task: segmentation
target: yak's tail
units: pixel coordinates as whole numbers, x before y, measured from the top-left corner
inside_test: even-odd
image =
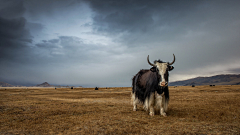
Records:
[[[139,103],[138,98],[136,95],[137,84],[136,86],[138,78],[139,75],[138,74],[136,75],[132,78],[132,86],[131,99],[131,103],[134,104]]]

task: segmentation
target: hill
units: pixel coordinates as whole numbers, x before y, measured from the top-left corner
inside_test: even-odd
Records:
[[[233,74],[229,74],[227,75],[219,75],[208,77],[199,77],[195,78],[182,81],[171,82],[169,85],[172,86],[181,86],[198,85],[240,85],[240,74],[237,75]]]
[[[53,85],[51,85],[46,82],[45,82],[41,84],[37,84],[36,86],[33,87],[56,87]]]
[[[0,87],[13,87],[15,86],[4,82],[0,82]]]

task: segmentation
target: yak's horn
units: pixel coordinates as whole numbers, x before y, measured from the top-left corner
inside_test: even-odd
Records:
[[[174,59],[173,60],[171,63],[168,64],[171,65],[175,62],[175,55],[173,54]]]
[[[148,54],[147,60],[150,65],[155,67],[156,65],[151,63],[149,60],[149,56]]]

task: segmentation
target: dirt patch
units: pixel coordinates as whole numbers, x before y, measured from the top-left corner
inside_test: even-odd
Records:
[[[134,112],[130,101],[131,88],[111,88],[105,89],[101,88],[96,91],[92,88],[66,89],[62,88],[54,89],[9,89],[0,91],[0,134],[240,134],[240,86],[217,86],[213,87],[205,86],[190,87],[186,86],[184,87],[170,87],[170,102],[169,109],[167,113],[168,117],[163,117],[158,114],[152,117],[140,107],[138,111]]]

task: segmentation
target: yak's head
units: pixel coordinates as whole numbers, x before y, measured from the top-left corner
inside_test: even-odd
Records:
[[[175,61],[175,55],[173,54],[174,59],[173,60],[171,63],[167,62],[163,62],[159,60],[158,61],[154,61],[154,64],[152,64],[149,60],[149,56],[148,54],[147,60],[150,65],[153,66],[150,70],[153,72],[157,72],[160,77],[159,87],[160,86],[168,86],[168,76],[170,75],[167,73],[175,68],[172,66],[171,66]]]

